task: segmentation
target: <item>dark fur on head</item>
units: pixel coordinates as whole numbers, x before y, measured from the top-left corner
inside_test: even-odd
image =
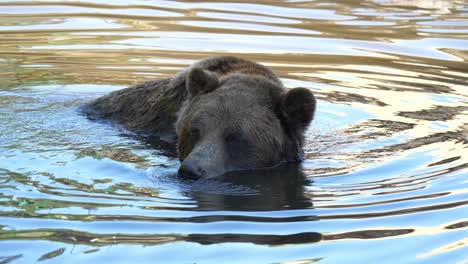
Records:
[[[186,72],[187,88],[190,96],[181,108],[176,125],[179,140],[178,149],[182,165],[179,172],[183,176],[196,178],[201,177],[211,177],[235,170],[270,167],[286,161],[297,161],[301,160],[303,136],[305,130],[313,118],[316,103],[313,94],[305,88],[285,89],[276,77],[271,79],[270,70],[261,65],[246,61],[228,66],[221,61],[221,65],[214,69],[223,69],[216,73],[201,69],[198,64]]]

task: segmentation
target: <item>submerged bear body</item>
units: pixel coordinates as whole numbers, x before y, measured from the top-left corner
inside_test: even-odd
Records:
[[[159,137],[160,139],[177,144],[181,165],[179,171],[180,176],[191,178],[208,178],[234,171],[272,167],[282,162],[300,161],[302,151],[303,133],[313,118],[316,103],[313,94],[306,88],[285,89],[278,77],[269,68],[253,62],[234,57],[212,57],[196,63],[173,78],[147,82],[136,86],[111,93],[88,104],[84,109],[88,116],[95,118],[104,118],[114,120],[131,130]]]

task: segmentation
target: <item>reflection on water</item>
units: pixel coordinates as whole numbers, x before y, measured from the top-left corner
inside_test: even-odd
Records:
[[[149,1],[29,1],[9,0],[0,2],[0,207],[0,263],[65,262],[153,262],[160,259],[167,263],[226,262],[259,263],[365,262],[463,263],[467,261],[468,194],[466,186],[468,171],[468,9],[465,1],[432,0],[300,1],[233,2]],[[318,116],[307,133],[306,159],[301,166],[286,166],[270,171],[229,175],[222,179],[193,182],[174,178],[179,163],[172,150],[156,139],[144,138],[107,123],[90,122],[75,110],[85,102],[114,90],[147,80],[172,76],[191,63],[209,55],[234,54],[273,67],[288,87],[309,87],[319,98]]]

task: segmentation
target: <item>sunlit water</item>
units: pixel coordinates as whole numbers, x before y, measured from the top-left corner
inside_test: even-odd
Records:
[[[0,263],[33,263],[37,261],[58,263],[311,263],[468,263],[468,63],[468,7],[466,1],[435,0],[293,1],[234,2],[146,1],[22,1],[2,0],[0,4]],[[224,180],[196,182],[181,181],[174,176],[179,164],[177,158],[158,149],[154,143],[107,123],[89,121],[76,110],[80,105],[105,93],[147,80],[172,76],[191,63],[208,56],[222,54],[236,55],[266,64],[276,71],[288,87],[309,87],[319,99],[317,116],[307,134],[306,157],[301,169],[292,168],[242,177],[235,181]]]

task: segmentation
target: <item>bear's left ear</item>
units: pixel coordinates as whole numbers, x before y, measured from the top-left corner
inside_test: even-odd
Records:
[[[292,128],[304,131],[313,119],[316,107],[316,100],[312,92],[305,88],[296,88],[288,90],[282,97],[280,105],[282,116],[287,125]]]
[[[187,72],[186,79],[186,87],[188,92],[191,97],[195,96],[201,93],[208,93],[212,91],[217,87],[219,83],[218,78],[216,74],[202,69],[197,67],[194,67]]]

